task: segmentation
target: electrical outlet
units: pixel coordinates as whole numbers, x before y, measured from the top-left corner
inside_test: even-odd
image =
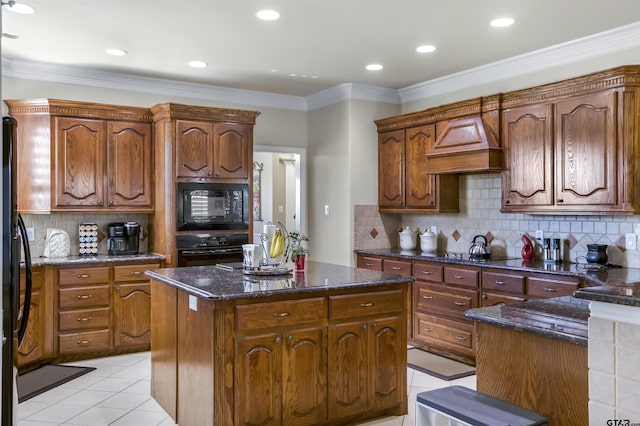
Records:
[[[629,233],[625,234],[625,246],[627,250],[636,250],[637,246],[637,235],[634,233]]]
[[[34,228],[26,228],[27,237],[28,241],[35,241],[35,233]]]
[[[329,205],[327,204],[328,205],[324,205],[324,214],[325,216],[329,216],[330,212]]]
[[[540,230],[536,230],[535,233],[535,238],[538,240],[542,241],[544,238],[544,231]]]
[[[434,225],[430,227],[431,232],[432,232],[437,235],[438,233],[438,227]]]

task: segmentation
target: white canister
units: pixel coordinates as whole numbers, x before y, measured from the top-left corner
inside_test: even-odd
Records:
[[[417,243],[417,231],[412,231],[410,227],[406,226],[403,230],[399,232],[400,249],[405,250],[415,250]]]
[[[420,244],[422,252],[427,253],[435,253],[437,250],[437,235],[428,228],[420,236]]]

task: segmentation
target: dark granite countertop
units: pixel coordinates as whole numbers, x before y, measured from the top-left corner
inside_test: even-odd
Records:
[[[615,267],[599,268],[595,265],[571,263],[553,264],[546,264],[541,261],[526,261],[522,259],[505,259],[469,260],[445,258],[439,255],[428,255],[416,250],[412,251],[406,251],[395,248],[388,249],[356,250],[357,253],[384,256],[412,260],[425,260],[450,264],[457,264],[470,265],[488,268],[515,270],[526,272],[537,272],[578,277],[584,279],[585,287],[577,290],[573,295],[577,298],[640,307],[640,269]]]
[[[361,288],[412,282],[414,278],[389,273],[317,262],[309,261],[304,272],[291,273],[286,275],[272,276],[260,276],[243,274],[242,270],[238,269],[231,271],[221,269],[215,266],[201,266],[157,269],[146,271],[147,275],[169,285],[179,288],[199,297],[216,300],[225,300],[262,297],[284,294],[294,294],[310,292],[321,292],[338,289]]]
[[[538,299],[519,303],[471,309],[465,312],[465,317],[477,321],[521,331],[533,333],[537,335],[569,341],[576,344],[587,345],[588,339],[587,327],[589,314],[588,301],[569,296],[548,299]]]
[[[142,261],[161,261],[165,259],[164,255],[153,253],[142,253],[135,255],[121,255],[115,256],[109,255],[83,256],[49,257],[39,257],[30,259],[33,267],[48,265],[66,266],[69,265],[90,265],[96,263],[112,263],[119,262]]]

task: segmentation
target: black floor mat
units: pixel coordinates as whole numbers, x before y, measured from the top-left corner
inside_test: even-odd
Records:
[[[94,370],[94,367],[81,367],[50,364],[52,365],[45,365],[34,370],[18,375],[17,380],[18,402],[21,403],[40,394]]]

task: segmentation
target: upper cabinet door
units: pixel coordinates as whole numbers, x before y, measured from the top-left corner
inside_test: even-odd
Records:
[[[556,107],[556,205],[615,205],[618,199],[617,188],[616,103],[616,92],[608,91],[559,102]]]
[[[406,129],[406,136],[405,144],[406,154],[406,170],[405,195],[407,207],[435,207],[436,201],[436,176],[428,172],[426,155],[433,143],[435,138],[435,125],[428,125],[419,127]]]
[[[403,207],[404,203],[405,145],[404,130],[396,130],[382,133],[378,135],[378,172],[379,176],[378,189],[379,207]]]
[[[214,178],[222,178],[245,179],[249,178],[249,167],[250,149],[252,149],[252,127],[247,125],[234,123],[218,123],[214,125],[214,151],[213,156],[214,172]]]
[[[213,163],[213,123],[178,120],[176,122],[176,174],[178,178],[213,178]]]
[[[116,122],[108,122],[107,132],[108,160],[107,167],[109,184],[108,189],[108,202],[109,206],[145,207],[152,208],[151,188],[152,172],[151,162],[152,162],[151,124],[140,122]]]
[[[55,117],[55,143],[56,163],[54,167],[56,172],[55,197],[55,207],[104,207],[105,151],[105,123],[101,120],[59,117]]]
[[[553,154],[552,109],[551,103],[513,108],[503,112],[502,139],[504,158],[504,168],[502,174],[502,210],[508,210],[512,207],[521,206],[550,206],[554,205],[553,182]]]

